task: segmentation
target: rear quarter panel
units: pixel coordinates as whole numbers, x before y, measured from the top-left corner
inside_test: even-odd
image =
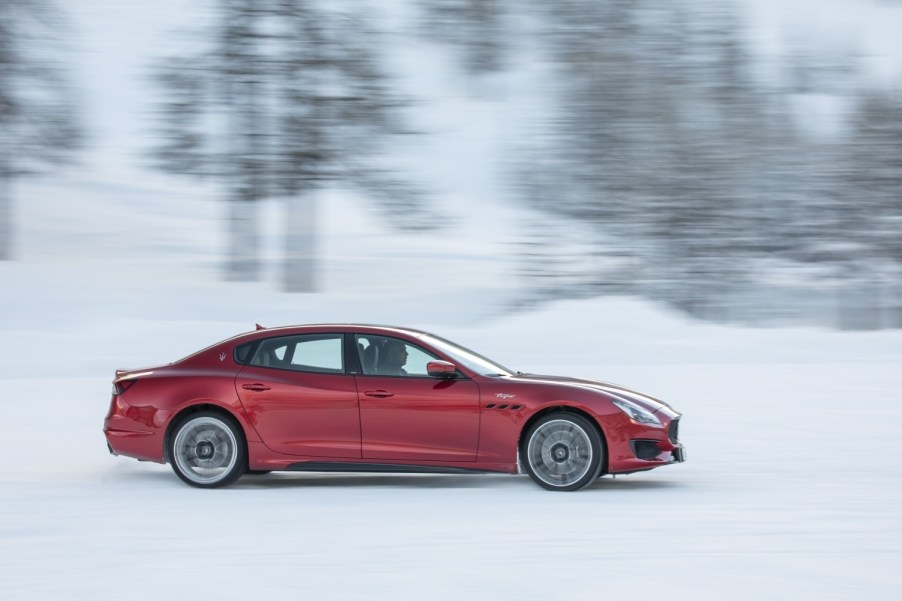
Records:
[[[231,352],[215,347],[202,354],[193,356],[181,362],[162,367],[145,370],[127,390],[114,399],[105,426],[108,440],[116,453],[143,459],[160,462],[165,460],[165,434],[175,418],[182,412],[193,407],[211,406],[227,412],[240,424],[249,443],[259,441],[255,431],[251,426],[237,396],[234,381],[239,366],[232,361]],[[128,380],[131,375],[125,374],[123,379]],[[219,359],[225,351],[227,357]]]

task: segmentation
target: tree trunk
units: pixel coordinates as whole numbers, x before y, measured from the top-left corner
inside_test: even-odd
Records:
[[[258,280],[258,249],[257,202],[241,197],[229,199],[229,223],[228,258],[226,278],[230,281],[237,281],[241,282],[254,281]]]
[[[316,206],[317,202],[315,190],[292,194],[287,200],[286,215],[284,282],[286,292],[315,292],[315,285],[316,223],[317,215]]]

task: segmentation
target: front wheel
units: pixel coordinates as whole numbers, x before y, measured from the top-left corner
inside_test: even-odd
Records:
[[[583,488],[595,480],[599,474],[603,465],[604,448],[600,434],[596,427],[582,416],[570,413],[558,412],[545,415],[530,427],[523,439],[520,450],[522,459],[527,471],[532,479],[543,488],[556,491],[575,491]]]
[[[205,488],[214,488],[232,483],[245,472],[247,460],[244,439],[237,425],[230,419],[218,413],[210,412],[199,412],[186,417],[176,428],[170,440],[169,455],[173,469],[178,477],[190,485]]]

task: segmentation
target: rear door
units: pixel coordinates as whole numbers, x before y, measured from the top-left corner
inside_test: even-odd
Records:
[[[293,455],[316,457],[361,458],[361,446],[358,402],[354,376],[348,374],[344,361],[344,335],[340,333],[274,337],[261,341],[249,362],[236,376],[236,390],[250,420],[263,442],[273,451]]]

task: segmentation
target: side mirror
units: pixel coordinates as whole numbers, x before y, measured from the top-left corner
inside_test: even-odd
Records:
[[[427,367],[427,373],[432,377],[443,379],[454,379],[458,376],[456,365],[446,361],[437,360],[428,362]]]

